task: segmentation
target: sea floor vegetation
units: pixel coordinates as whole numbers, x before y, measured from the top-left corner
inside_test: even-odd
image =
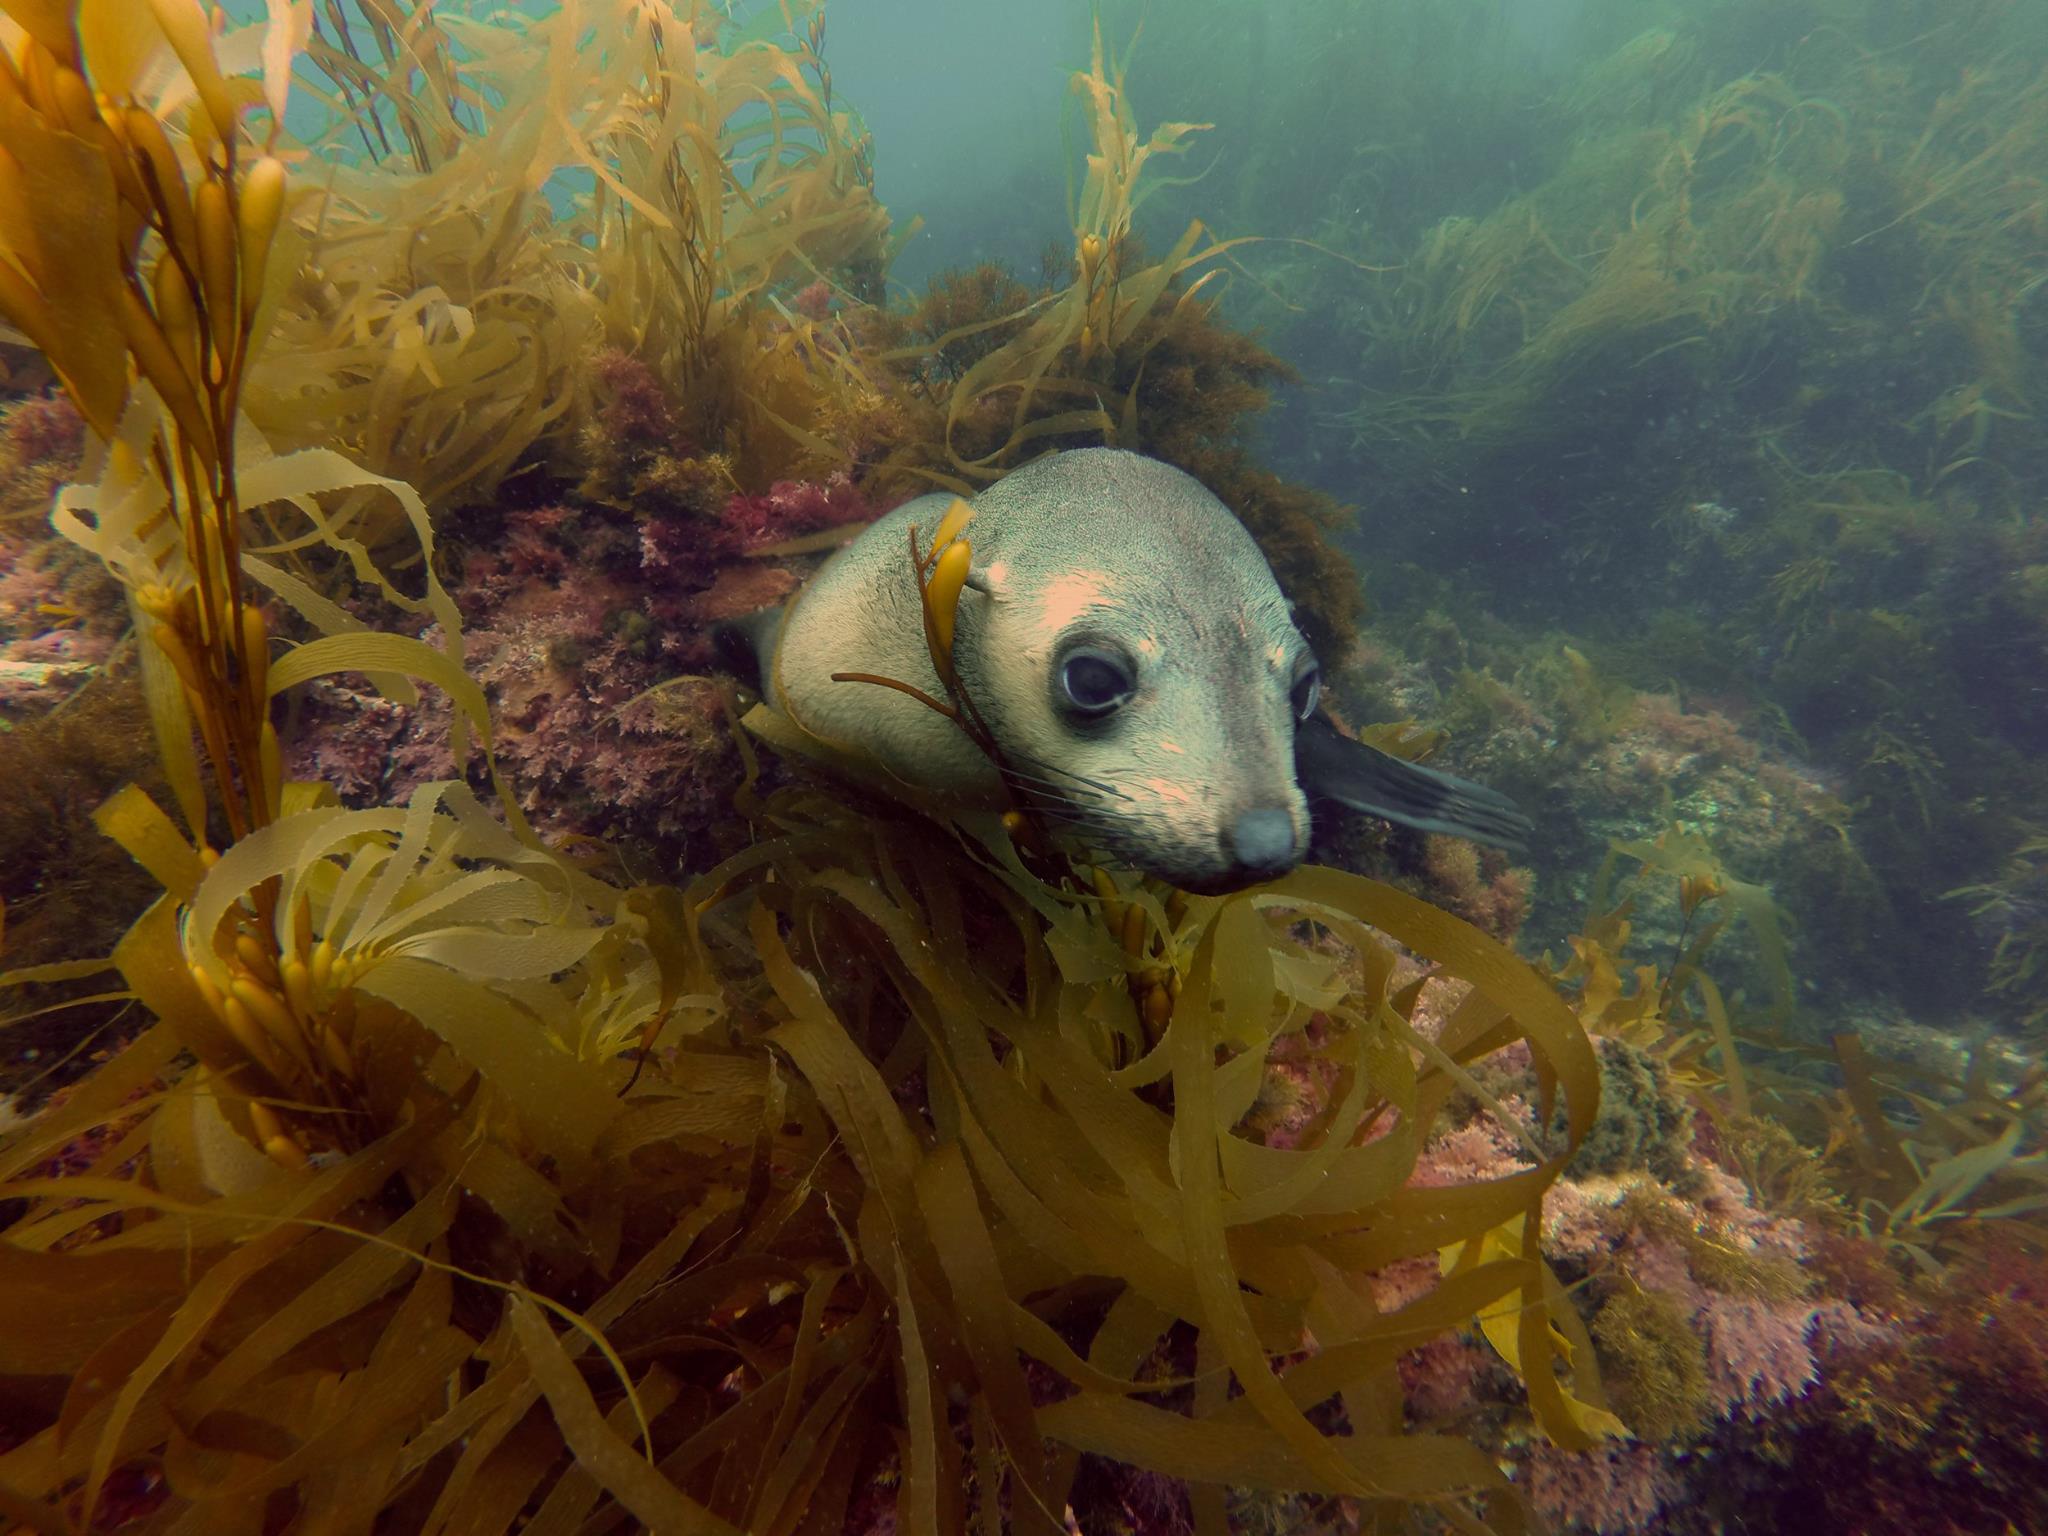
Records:
[[[1166,218],[1199,199],[1219,226],[1281,236],[1246,257],[1265,282],[1237,285],[1234,309],[1299,369],[1303,386],[1269,431],[1269,460],[1355,500],[1381,643],[1418,653],[1447,621],[1504,681],[1562,636],[1610,683],[1699,702],[1833,783],[1870,898],[1808,948],[1807,972],[1837,993],[1880,994],[2026,1026],[2042,1000],[2024,846],[2048,801],[2048,613],[2041,601],[2048,272],[2040,259],[2048,226],[2048,23],[2038,7],[2006,0],[1898,4],[1843,0],[1580,5],[1541,40],[1507,4],[1391,0],[1287,20],[1206,4],[1146,40],[1167,111],[1218,103],[1217,160],[1201,186],[1164,192]],[[1795,858],[1774,862],[1772,883],[1823,886],[1837,877]]]
[[[1428,98],[1415,73],[1356,167],[1410,226],[1297,243],[1219,239],[1177,199],[1256,181],[1277,143],[1183,121],[1142,129],[1113,49],[1079,69],[1073,244],[1032,275],[978,267],[885,302],[893,241],[859,119],[833,94],[822,9],[575,0],[541,18],[462,5],[277,7],[241,28],[187,0],[0,0],[0,310],[12,328],[0,439],[0,1529],[25,1532],[724,1532],[1718,1531],[1760,1518],[1874,1532],[1994,1532],[2048,1521],[2026,1424],[2048,1421],[2043,1069],[2023,1030],[1916,1033],[1842,936],[1892,932],[1908,813],[1941,842],[1942,913],[1997,932],[1983,997],[2026,1010],[2041,981],[2039,826],[1972,862],[2018,811],[1960,802],[1947,756],[1989,728],[1913,712],[1960,642],[1896,565],[1967,492],[1963,540],[2034,537],[2008,501],[2030,451],[2025,342],[1997,330],[2020,282],[2034,89],[2006,61],[1924,122],[1897,83],[1939,66],[1818,35],[1737,89],[1709,35],[1647,33],[1549,104],[1585,133],[1509,211],[1421,209],[1431,167],[1490,164],[1485,117],[1440,138],[1390,130]],[[941,822],[825,774],[718,670],[712,627],[784,598],[827,551],[910,494],[972,491],[1046,449],[1108,441],[1182,464],[1245,519],[1329,666],[1338,713],[1382,747],[1480,772],[1540,813],[1528,861],[1356,822],[1318,828],[1322,864],[1232,897],[1194,897],[1104,866],[1029,815]],[[1860,135],[1915,133],[1886,231],[1941,254],[1924,279],[1987,382],[1914,429],[1952,455],[1920,475],[1816,457],[1796,431],[1756,448],[1791,512],[1725,513],[1718,480],[1656,524],[1748,597],[1713,625],[1637,571],[1605,527],[1560,592],[1620,582],[1642,626],[1514,612],[1476,566],[1389,545],[1369,634],[1346,507],[1265,467],[1251,423],[1299,374],[1229,320],[1232,279],[1313,303],[1340,270],[1372,296],[1326,335],[1380,369],[1343,421],[1410,488],[1470,462],[1471,518],[1605,367],[1703,368],[1767,311],[1825,330],[1860,198],[1810,184],[1874,171]],[[915,550],[935,668],[971,735],[946,643],[973,519],[956,514]],[[1823,658],[1882,646],[1892,712],[1821,732]],[[1767,689],[1747,688],[1730,630],[1764,605],[1788,628]],[[1461,71],[1504,57],[1489,6],[1462,6]],[[1962,56],[2004,22],[1974,4],[1936,37]],[[1163,172],[1212,139],[1225,158],[1190,190]],[[1896,102],[1873,128],[1851,87],[1877,79]],[[2014,737],[1983,784],[2028,783]]]

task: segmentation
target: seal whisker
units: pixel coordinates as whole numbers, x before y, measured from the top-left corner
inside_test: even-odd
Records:
[[[1101,795],[1122,799],[1133,798],[1112,784],[1061,767],[1027,755],[1024,759],[1041,772],[1028,775],[1014,766],[1006,766],[1004,771],[1008,776],[1022,780],[1047,784],[1053,783],[1053,777],[1080,785]]]
[[[1006,773],[1006,782],[1032,799],[1034,803],[1045,807],[1084,808],[1107,811],[1112,797],[1084,787],[1057,783],[1051,780],[1034,776]],[[1117,794],[1116,799],[1128,798]]]
[[[1070,812],[1083,809],[1099,814],[1106,812],[1107,808],[1101,797],[1086,793],[1078,793],[1069,788],[1044,781],[1005,775],[1006,783],[1034,807],[1049,812]]]
[[[1097,812],[1085,808],[1048,806],[1039,808],[1042,815],[1050,822],[1064,830],[1100,833],[1109,830],[1112,824],[1111,819]]]
[[[1049,819],[1070,823],[1086,822],[1106,825],[1112,818],[1105,809],[1068,796],[1036,796],[1031,799],[1032,808]]]
[[[1077,837],[1092,843],[1102,843],[1113,837],[1117,829],[1113,820],[1083,812],[1054,817],[1055,829],[1065,835]]]
[[[1080,797],[1026,791],[1023,795],[1024,801],[1033,808],[1047,815],[1069,818],[1084,817],[1102,820],[1112,819],[1109,807]]]

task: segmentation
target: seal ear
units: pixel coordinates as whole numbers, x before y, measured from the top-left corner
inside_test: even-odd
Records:
[[[1514,852],[1523,851],[1535,823],[1508,798],[1477,783],[1402,760],[1342,734],[1324,716],[1316,715],[1298,724],[1296,735],[1296,777],[1306,796],[1334,801],[1348,808],[1420,830],[1456,836]]]

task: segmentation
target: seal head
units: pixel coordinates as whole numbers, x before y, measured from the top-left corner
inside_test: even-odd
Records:
[[[1305,855],[1310,811],[1295,774],[1295,724],[1315,710],[1320,674],[1264,559],[1240,522],[1193,478],[1165,464],[1111,449],[1050,454],[974,498],[972,573],[959,610],[953,662],[1021,791],[1095,847],[1187,890],[1215,893],[1283,874]],[[792,601],[762,657],[769,698],[812,734],[883,769],[923,795],[957,803],[998,803],[1004,785],[996,770],[951,722],[900,693],[830,679],[833,672],[871,672],[935,691],[908,550],[911,524],[928,540],[950,499],[928,496],[873,524]]]

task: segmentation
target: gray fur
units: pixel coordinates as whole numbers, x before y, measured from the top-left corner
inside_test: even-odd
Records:
[[[1019,470],[974,498],[972,587],[962,594],[954,656],[963,684],[1036,799],[1103,850],[1187,889],[1222,889],[1254,879],[1231,854],[1231,831],[1246,812],[1283,811],[1294,831],[1289,865],[1306,851],[1310,813],[1296,780],[1291,686],[1307,649],[1265,561],[1239,521],[1187,474],[1117,449],[1089,449],[1050,455]],[[930,495],[896,510],[866,530],[794,598],[761,652],[765,696],[807,731],[895,776],[918,800],[965,806],[1000,805],[1003,786],[987,760],[956,726],[909,697],[868,684],[830,681],[832,672],[876,673],[940,693],[925,645],[908,544],[913,523],[926,546],[951,497]],[[1079,728],[1054,708],[1052,667],[1060,640],[1083,627],[1115,639],[1138,663],[1137,694],[1109,719]]]

